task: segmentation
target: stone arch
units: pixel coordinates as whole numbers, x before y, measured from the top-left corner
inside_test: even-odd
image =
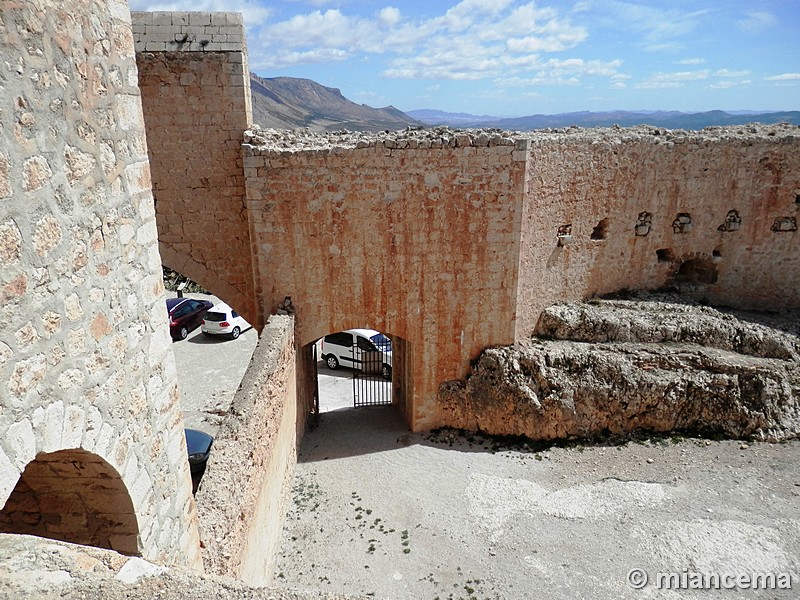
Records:
[[[189,278],[234,308],[250,322],[260,330],[263,324],[260,320],[262,316],[257,313],[255,298],[250,294],[222,278],[215,270],[210,269],[187,254],[183,254],[164,242],[159,242],[159,249],[163,265]]]
[[[0,473],[7,475],[0,478],[0,508],[7,502],[29,464],[43,456],[67,457],[66,451],[92,457],[92,461],[106,463],[111,478],[117,478],[129,501],[137,524],[136,549],[132,547],[130,535],[124,540],[116,539],[112,548],[122,553],[135,554],[155,563],[201,565],[199,537],[194,514],[194,505],[183,428],[178,427],[146,433],[146,447],[135,441],[142,433],[134,433],[130,425],[116,426],[96,405],[86,408],[58,401],[35,410],[35,420],[23,419],[0,433]],[[158,513],[157,497],[165,501],[164,486],[168,489],[171,502],[187,514],[188,538],[166,548],[163,544],[165,531],[172,526],[172,518],[164,519]],[[177,467],[173,485],[168,481],[158,482],[153,475]]]
[[[102,457],[79,448],[74,448],[39,454],[26,465],[0,513],[0,532],[32,535],[79,544],[111,549],[127,555],[141,555],[138,521],[132,500],[120,473]]]

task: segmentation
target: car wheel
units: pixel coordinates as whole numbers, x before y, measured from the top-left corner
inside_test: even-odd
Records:
[[[383,363],[381,373],[383,378],[387,380],[391,380],[392,376],[392,370],[391,366],[388,365]]]
[[[325,360],[328,367],[329,368],[333,370],[337,369],[339,366],[339,362],[335,356],[333,355],[329,355]]]
[[[239,327],[237,326],[232,330],[231,335],[232,339],[236,339],[239,337],[240,333],[241,332]]]
[[[179,337],[181,340],[185,340],[188,336],[189,331],[187,327],[183,326],[180,329],[179,333]]]

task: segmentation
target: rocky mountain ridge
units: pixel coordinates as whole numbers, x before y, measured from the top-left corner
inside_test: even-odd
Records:
[[[393,107],[375,108],[354,103],[344,97],[338,89],[327,87],[308,79],[286,77],[262,78],[251,73],[251,91],[254,122],[263,127],[285,129],[307,128],[313,131],[323,132],[339,129],[346,129],[358,131],[392,131],[422,124]]]

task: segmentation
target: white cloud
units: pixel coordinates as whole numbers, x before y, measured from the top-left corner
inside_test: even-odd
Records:
[[[401,19],[401,14],[398,8],[392,7],[385,7],[378,12],[377,17],[378,21],[385,27],[389,27],[397,25]]]
[[[729,89],[740,86],[748,85],[753,82],[750,80],[722,80],[709,85],[708,87],[712,89]]]
[[[705,59],[699,58],[687,58],[689,59],[685,59],[679,60],[678,59],[677,64],[688,65],[694,65],[703,64],[706,62]]]
[[[770,81],[787,81],[800,80],[800,73],[785,73],[779,75],[766,77],[765,80]]]
[[[670,89],[682,87],[687,82],[703,80],[708,79],[710,73],[709,69],[699,71],[689,71],[670,73],[655,73],[645,80],[635,86],[640,89]]]
[[[740,77],[745,77],[752,73],[748,70],[733,71],[728,69],[721,69],[714,73],[714,76],[719,77],[731,77],[735,78]]]
[[[745,17],[736,23],[739,29],[746,33],[759,33],[772,27],[777,24],[777,20],[771,13],[760,11],[748,12]]]
[[[628,30],[640,36],[642,40],[631,40],[650,51],[677,51],[684,46],[678,40],[692,33],[703,26],[703,18],[709,14],[709,10],[684,11],[669,5],[673,3],[664,3],[668,7],[646,5],[616,0],[599,0],[594,5],[599,24],[615,30]]]
[[[424,19],[411,19],[394,6],[386,6],[370,16],[359,16],[342,9],[317,10],[264,26],[249,45],[252,65],[256,68],[273,68],[298,64],[303,61],[320,62],[328,55],[333,61],[363,53],[388,55],[391,59],[381,75],[388,78],[420,78],[462,80],[474,80],[509,75],[542,68],[541,55],[574,49],[589,37],[585,27],[575,25],[555,8],[541,7],[535,2],[521,3],[515,0],[462,0],[443,13]]]

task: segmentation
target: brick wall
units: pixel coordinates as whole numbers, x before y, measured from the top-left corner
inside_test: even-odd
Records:
[[[46,478],[33,475],[47,455],[52,475],[81,463],[103,465],[122,506],[129,501],[136,514],[137,532],[117,548],[162,563],[200,565],[199,545],[171,344],[167,327],[150,174],[127,3],[111,0],[92,3],[91,14],[85,2],[74,0],[46,2],[21,1],[0,4],[0,70],[0,253],[0,504],[4,505],[15,488],[25,494],[32,490],[50,502],[42,514],[58,513]],[[59,520],[45,518],[41,531],[63,539],[82,539],[87,530],[80,517]],[[92,483],[92,477],[64,483],[63,515],[82,503],[74,488]]]
[[[157,12],[153,13],[132,13],[134,33],[155,200],[160,250],[164,264],[192,279],[228,303],[255,325],[260,321],[255,309],[249,229],[244,199],[244,182],[241,149],[243,134],[251,119],[249,76],[241,15],[233,13],[201,13]]]

